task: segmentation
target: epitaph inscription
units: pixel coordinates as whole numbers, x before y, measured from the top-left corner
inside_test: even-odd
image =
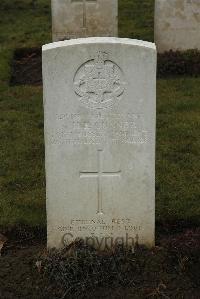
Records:
[[[113,250],[116,246],[121,245],[126,247],[130,247],[134,248],[136,244],[142,241],[140,231],[141,233],[142,227],[140,226],[134,225],[130,218],[125,218],[121,219],[112,219],[111,223],[107,223],[103,220],[99,219],[98,220],[92,219],[82,220],[84,219],[72,219],[69,226],[63,227],[58,227],[58,231],[62,233],[61,241],[64,246],[68,246],[74,242],[82,240],[84,244],[90,246],[95,247],[99,250],[104,249],[102,250],[113,248]],[[75,237],[80,233],[83,233],[87,236],[84,238]],[[120,232],[117,237],[113,234],[116,229]]]
[[[61,241],[65,247],[76,241],[80,241],[80,238],[87,245],[92,246],[96,246],[98,250],[109,248],[113,248],[118,245],[128,246],[132,248],[142,240],[141,232],[143,227],[134,224],[134,220],[129,218],[123,217],[125,218],[114,218],[109,222],[106,221],[100,218],[98,219],[71,219],[69,226],[61,226],[56,228],[62,235]],[[85,238],[75,237],[81,233],[85,234]],[[114,233],[115,229],[119,231],[119,235],[116,237]]]
[[[82,65],[77,71],[74,78],[74,86],[76,95],[78,96],[82,104],[88,108],[101,110],[102,109],[111,108],[115,104],[121,99],[125,89],[125,85],[123,77],[123,73],[119,66],[115,63],[109,60],[109,55],[105,52],[98,52],[93,60],[88,61]]]
[[[93,234],[94,233],[99,230],[102,233],[107,232],[111,235],[113,234],[112,233],[116,228],[120,231],[130,232],[133,231],[137,232],[141,231],[142,227],[134,224],[134,223],[133,219],[128,218],[124,217],[125,218],[114,218],[109,222],[108,222],[101,218],[95,219],[96,218],[86,219],[72,219],[69,221],[69,225],[65,226],[60,226],[56,228],[58,231],[63,232],[72,232],[74,233],[80,231],[80,232],[84,231],[88,233],[88,232]]]

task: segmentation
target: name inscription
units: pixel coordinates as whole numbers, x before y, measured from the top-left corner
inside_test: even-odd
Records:
[[[48,136],[48,142],[51,144],[98,144],[96,145],[108,143],[143,144],[148,142],[148,137],[149,133],[145,127],[144,115],[142,114],[126,113],[128,114],[104,114],[101,112],[97,113],[81,114],[61,114],[56,116],[57,128],[52,134]]]

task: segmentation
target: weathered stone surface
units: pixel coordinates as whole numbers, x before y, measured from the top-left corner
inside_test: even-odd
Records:
[[[117,36],[118,32],[118,0],[52,0],[52,21],[53,41],[65,40],[66,39],[85,37],[94,36]]]
[[[86,38],[54,43],[43,46],[43,68],[44,90],[46,166],[48,234],[48,246],[60,248],[78,238],[83,238],[86,243],[94,244],[98,248],[111,247],[122,241],[125,245],[132,245],[136,242],[150,246],[154,245],[155,157],[156,82],[156,52],[154,44],[135,40],[112,38]]]
[[[155,42],[159,53],[166,51],[175,50],[200,49],[200,0],[155,0]]]

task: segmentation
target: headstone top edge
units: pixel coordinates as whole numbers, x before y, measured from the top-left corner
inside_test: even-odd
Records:
[[[76,45],[93,44],[119,44],[131,45],[146,48],[148,48],[156,51],[156,47],[155,43],[150,42],[141,40],[125,38],[109,37],[90,37],[86,38],[82,38],[60,41],[43,45],[42,47],[42,51],[44,52],[48,50],[70,46]]]

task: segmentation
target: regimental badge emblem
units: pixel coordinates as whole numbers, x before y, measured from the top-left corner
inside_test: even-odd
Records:
[[[76,94],[83,105],[90,109],[104,109],[111,108],[118,102],[122,99],[123,94],[125,90],[125,85],[123,72],[118,65],[109,59],[109,55],[104,52],[98,52],[94,58],[84,63],[77,71],[74,77],[74,89]]]

